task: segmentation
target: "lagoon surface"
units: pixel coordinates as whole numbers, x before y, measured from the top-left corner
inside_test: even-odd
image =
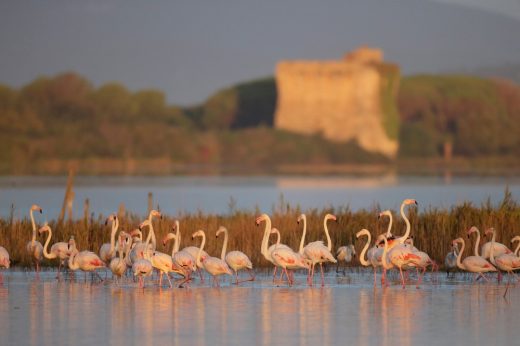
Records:
[[[520,177],[424,177],[384,175],[367,177],[355,176],[322,176],[314,177],[304,176],[248,177],[236,176],[214,177],[76,177],[74,186],[75,196],[75,218],[83,215],[83,202],[87,197],[90,201],[90,212],[106,215],[117,210],[120,204],[124,203],[127,210],[141,215],[147,213],[148,193],[153,192],[154,206],[158,206],[169,215],[197,212],[225,214],[238,209],[254,211],[257,207],[260,211],[270,212],[282,204],[299,205],[303,208],[348,207],[354,210],[378,207],[397,210],[404,197],[418,199],[420,208],[436,207],[449,208],[465,201],[479,205],[489,199],[495,205],[502,200],[506,186],[512,192],[513,198],[518,199],[520,195]],[[0,217],[9,216],[14,204],[14,217],[25,217],[31,204],[36,203],[44,207],[45,217],[50,220],[57,218],[61,209],[67,177],[1,177],[0,182]]]
[[[404,291],[395,280],[389,288],[372,288],[372,274],[368,271],[351,271],[344,275],[329,272],[326,276],[326,287],[306,287],[304,276],[296,276],[299,283],[294,287],[274,287],[269,276],[260,272],[256,281],[245,283],[240,287],[224,283],[220,289],[195,281],[190,288],[160,289],[150,284],[141,290],[132,282],[118,286],[111,283],[93,284],[78,274],[76,282],[56,282],[53,272],[45,272],[38,281],[33,274],[16,270],[4,271],[4,284],[0,288],[0,332],[2,345],[124,345],[132,344],[151,345],[241,345],[250,344],[273,345],[425,345],[508,345],[518,344],[517,327],[518,307],[520,303],[520,287],[512,287],[504,299],[504,285],[479,283],[473,286],[468,276],[459,273],[454,279],[446,279],[443,272],[434,277],[427,275],[420,289],[410,286]]]

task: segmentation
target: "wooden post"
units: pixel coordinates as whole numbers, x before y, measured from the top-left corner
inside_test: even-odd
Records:
[[[69,207],[69,213],[73,213],[72,212],[72,202],[74,197],[73,193],[73,189],[74,171],[70,168],[67,181],[67,185],[61,210],[58,222],[62,223],[64,219],[67,207]],[[69,215],[70,218],[70,214]]]
[[[154,193],[150,192],[148,194],[148,215],[153,208],[153,194]]]

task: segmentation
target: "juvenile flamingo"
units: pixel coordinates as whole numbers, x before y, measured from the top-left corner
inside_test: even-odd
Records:
[[[337,264],[336,273],[340,272],[339,271],[339,267],[341,261],[347,264],[351,262],[354,257],[355,259],[356,255],[356,251],[354,245],[350,244],[348,245],[339,247],[336,253],[336,258],[338,262]],[[343,268],[343,273],[345,273],[345,268]]]
[[[48,236],[44,245],[43,252],[44,257],[48,259],[52,259],[59,258],[59,265],[58,270],[57,277],[59,280],[61,268],[64,264],[64,261],[69,258],[69,244],[65,242],[58,242],[53,244],[49,253],[48,246],[50,242],[52,235],[52,231],[49,225],[45,224],[44,226],[39,229],[39,233],[48,232]]]
[[[225,274],[232,276],[233,274],[228,266],[225,261],[215,257],[208,257],[201,263],[205,270],[213,276],[213,282],[220,288],[219,276]],[[202,241],[196,259],[197,263],[201,262],[201,255],[205,244],[206,238],[205,234],[203,230],[200,230],[192,234],[192,240],[196,237],[202,237]]]
[[[457,257],[459,252],[458,245],[457,243],[452,243],[451,250],[447,255],[446,255],[444,264],[446,269],[447,277],[449,277],[449,273],[457,268]]]
[[[30,216],[32,227],[32,240],[27,243],[26,248],[27,251],[30,256],[34,260],[37,274],[39,273],[40,269],[40,263],[43,256],[43,248],[42,244],[38,241],[36,239],[37,230],[36,225],[34,220],[33,211],[39,211],[42,215],[42,208],[35,204],[30,207]]]
[[[457,257],[457,266],[462,270],[474,273],[476,277],[483,277],[486,281],[490,281],[482,274],[486,272],[497,271],[495,267],[481,256],[470,256],[466,257],[462,262],[461,258],[464,251],[465,245],[463,238],[458,238],[454,240],[453,239],[453,243],[460,243],[461,247],[460,251]]]
[[[249,257],[242,252],[237,250],[226,253],[228,241],[228,231],[224,226],[220,226],[216,234],[217,239],[221,233],[224,233],[224,241],[221,254],[221,260],[225,260],[228,265],[235,273],[236,280],[235,284],[239,285],[238,274],[238,270],[245,269],[249,270],[250,278],[251,279],[243,281],[254,281],[255,277],[252,271],[253,266]]]
[[[10,267],[10,260],[8,251],[4,248],[5,247],[0,246],[0,267],[3,267],[7,269]],[[4,273],[0,272],[0,284],[3,284],[3,274]]]

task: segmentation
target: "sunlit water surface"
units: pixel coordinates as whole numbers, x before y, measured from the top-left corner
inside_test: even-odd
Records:
[[[287,203],[293,206],[299,205],[304,209],[313,208],[344,207],[348,206],[353,210],[374,208],[377,204],[384,209],[398,209],[403,198],[415,198],[422,209],[430,207],[449,208],[468,200],[478,206],[489,199],[495,205],[503,199],[504,193],[507,186],[517,200],[520,195],[520,177],[427,177],[400,176],[390,175],[364,177],[358,176],[335,176],[301,177],[296,176],[256,177],[75,177],[75,192],[74,213],[76,217],[83,217],[83,202],[87,197],[90,201],[90,212],[107,215],[117,210],[122,202],[127,210],[142,215],[147,211],[148,193],[153,192],[154,204],[170,215],[177,215],[184,212],[198,212],[224,214],[237,209],[253,211],[257,208],[267,212]],[[40,204],[44,209],[46,219],[56,219],[62,207],[66,183],[66,177],[0,177],[0,216],[5,217],[11,214],[11,205],[15,206],[14,217],[27,217],[29,207],[35,203]]]
[[[258,275],[257,281],[244,283],[240,288],[225,282],[221,288],[212,288],[207,284],[193,283],[189,289],[159,289],[149,283],[145,289],[139,289],[132,282],[121,285],[83,283],[83,275],[78,275],[76,282],[55,282],[54,273],[44,273],[39,281],[32,274],[13,271],[4,273],[5,284],[0,288],[0,345],[202,345],[289,344],[312,345],[495,345],[517,344],[518,308],[520,301],[520,287],[512,287],[504,299],[504,286],[493,283],[472,285],[466,277],[459,275],[454,279],[445,280],[443,273],[435,278],[428,276],[420,289],[411,286],[404,290],[395,282],[388,289],[372,288],[371,273],[348,273],[344,276],[330,272],[326,277],[326,286],[309,288],[304,284],[305,278],[300,276],[295,287],[275,287],[267,275]]]

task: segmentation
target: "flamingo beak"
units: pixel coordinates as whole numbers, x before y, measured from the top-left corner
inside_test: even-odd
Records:
[[[414,202],[417,207],[418,205],[418,203],[415,199]]]
[[[43,212],[41,208],[40,207],[39,211],[41,215],[42,213]]]

